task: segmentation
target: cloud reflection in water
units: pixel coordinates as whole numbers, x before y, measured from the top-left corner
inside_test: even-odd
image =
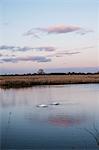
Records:
[[[59,126],[63,126],[67,127],[80,124],[86,120],[84,117],[78,116],[74,116],[76,117],[72,116],[73,117],[68,116],[57,116],[53,117],[49,117],[48,122],[51,124]]]
[[[39,115],[41,114],[36,114],[34,115],[31,113],[27,115],[25,115],[25,119],[32,123],[35,122],[39,124],[40,123],[44,123],[44,124],[48,123],[50,125],[58,126],[63,127],[61,126],[66,127],[68,127],[76,125],[79,125],[85,122],[87,119],[85,115],[80,116],[75,114],[76,115],[70,114],[61,114],[63,113],[57,114],[51,114],[51,113],[44,115],[46,116]]]

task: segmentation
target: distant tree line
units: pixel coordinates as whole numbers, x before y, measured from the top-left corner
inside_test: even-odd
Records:
[[[47,73],[42,69],[40,69],[36,72],[38,73],[33,73],[19,74],[6,74],[0,75],[1,76],[29,76],[42,75],[92,75],[99,74],[99,71],[93,73],[89,72],[86,73],[82,72],[69,72],[65,73],[65,72],[60,73],[62,72],[57,72]]]

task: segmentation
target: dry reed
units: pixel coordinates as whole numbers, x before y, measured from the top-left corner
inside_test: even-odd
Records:
[[[93,83],[99,83],[99,74],[96,74],[92,75],[40,75],[24,76],[0,76],[0,87],[3,88],[17,88],[26,87],[30,87],[34,85],[51,85],[66,84],[78,84]]]

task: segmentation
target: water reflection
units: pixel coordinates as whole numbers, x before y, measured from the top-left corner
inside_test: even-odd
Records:
[[[57,114],[49,112],[49,114],[45,115],[39,115],[32,112],[29,113],[24,115],[24,118],[30,122],[35,122],[33,121],[37,122],[41,122],[48,123],[54,125],[60,126],[60,127],[62,126],[67,127],[75,125],[78,125],[85,122],[86,120],[87,122],[87,120],[86,116],[77,116],[76,114],[76,116],[69,114],[68,115],[63,113],[62,112]]]
[[[54,125],[62,126],[67,127],[75,125],[78,125],[84,122],[85,121],[87,120],[83,117],[78,116],[74,117],[75,116],[69,116],[65,115],[67,116],[57,116],[53,117],[53,116],[48,118],[48,122]]]
[[[64,109],[59,109],[63,106],[59,105],[61,106],[50,107],[49,109],[47,108],[37,109],[34,107],[35,108],[29,111],[30,112],[25,112],[24,117],[24,119],[31,123],[35,122],[39,123],[43,122],[41,123],[47,123],[51,125],[58,126],[62,127],[62,126],[66,127],[78,125],[85,123],[88,119],[86,114],[84,114],[84,111],[82,114],[74,113],[69,112]]]
[[[12,112],[9,112],[8,114],[8,118],[7,125],[5,131],[5,137],[4,142],[5,148],[6,148],[8,144],[7,141],[8,143],[9,134],[9,130],[11,126],[10,123],[11,125],[11,118]]]
[[[24,105],[22,106],[28,105],[28,95],[24,97],[23,98],[22,92],[23,94],[24,89],[19,89],[21,90],[17,89],[11,89],[7,90],[6,88],[6,90],[0,89],[0,98],[1,96],[0,101],[0,107],[6,108],[9,107],[21,106]]]

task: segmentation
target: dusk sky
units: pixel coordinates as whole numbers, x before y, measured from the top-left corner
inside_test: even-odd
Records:
[[[98,71],[99,65],[99,47],[98,43],[99,37],[98,39],[99,31],[99,10],[98,12],[99,0],[0,0],[0,74],[7,73],[31,73],[36,72],[40,67],[47,71],[64,71],[62,72],[69,71]]]

